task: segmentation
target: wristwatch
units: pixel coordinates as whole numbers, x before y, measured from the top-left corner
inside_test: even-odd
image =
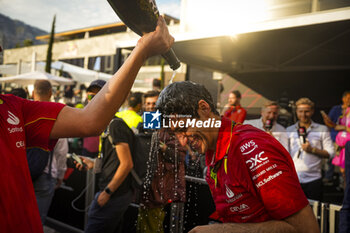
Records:
[[[108,188],[110,187],[106,187],[104,190],[108,195],[112,195],[114,193]]]

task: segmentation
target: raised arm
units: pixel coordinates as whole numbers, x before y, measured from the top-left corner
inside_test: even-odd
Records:
[[[131,54],[120,69],[119,69],[88,105],[83,109],[72,108],[67,106],[62,109],[51,131],[50,138],[71,137],[81,137],[93,135],[99,135],[105,128],[121,105],[124,101],[132,86],[140,68],[146,60],[148,58],[154,55],[165,53],[170,48],[174,41],[174,39],[170,36],[163,17],[159,17],[158,25],[155,31],[144,35],[138,42]]]

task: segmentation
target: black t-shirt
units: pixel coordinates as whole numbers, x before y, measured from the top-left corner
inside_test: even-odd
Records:
[[[120,162],[117,155],[116,150],[110,143],[107,137],[102,140],[103,145],[102,150],[103,154],[101,176],[99,182],[99,186],[100,190],[104,190],[105,188],[112,179],[116,171],[120,164]],[[128,143],[131,151],[133,147],[133,133],[124,121],[120,118],[116,118],[109,124],[109,134],[112,136],[114,145],[116,145],[119,143]],[[114,195],[123,194],[127,192],[131,189],[131,174],[129,174],[123,182],[114,193]]]

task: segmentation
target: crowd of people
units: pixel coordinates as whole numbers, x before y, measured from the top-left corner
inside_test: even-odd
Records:
[[[136,232],[164,232],[165,207],[169,205],[172,212],[177,212],[176,222],[181,226],[183,221],[182,205],[186,202],[185,174],[193,171],[192,164],[196,163],[201,169],[190,174],[204,177],[201,164],[205,163],[206,171],[204,175],[217,209],[209,218],[216,220],[215,224],[196,227],[189,232],[288,232],[319,232],[318,224],[307,199],[322,200],[322,158],[331,161],[329,168],[332,173],[332,164],[339,167],[345,178],[350,138],[350,91],[343,94],[343,104],[332,109],[329,115],[323,114],[325,126],[312,120],[316,104],[308,98],[302,97],[295,103],[297,122],[286,128],[278,124],[279,104],[273,101],[266,102],[261,109],[261,118],[247,121],[247,110],[240,105],[241,95],[237,90],[230,93],[227,106],[222,115],[217,111],[211,95],[204,86],[188,81],[172,83],[161,92],[154,90],[144,93],[129,93],[139,69],[148,57],[166,52],[174,41],[168,32],[164,20],[160,16],[156,31],[144,35],[118,72],[107,83],[102,80],[94,80],[86,90],[87,104],[81,108],[51,102],[52,88],[48,81],[36,81],[32,101],[17,97],[18,90],[11,95],[0,95],[1,166],[0,181],[3,190],[0,194],[0,232],[41,232],[55,189],[61,185],[66,167],[66,155],[68,151],[68,138],[82,138],[80,162],[76,160],[76,170],[92,170],[100,174],[99,189],[90,207],[85,232],[121,232],[124,215],[131,201],[137,201],[140,205]],[[158,130],[145,128],[143,124],[142,111],[155,112],[156,110],[179,121],[194,120],[192,124],[183,127],[179,124]],[[139,170],[135,147],[141,143],[144,147],[142,153],[146,160],[147,169],[143,184],[138,187],[136,183]],[[341,221],[349,219],[349,194],[346,192]],[[40,163],[44,165],[36,177],[31,166],[39,164],[39,157],[44,159]],[[208,121],[220,122],[219,126],[201,127]],[[119,109],[127,98],[127,108]],[[201,158],[205,158],[205,162],[201,163]],[[179,227],[178,232],[184,231]]]

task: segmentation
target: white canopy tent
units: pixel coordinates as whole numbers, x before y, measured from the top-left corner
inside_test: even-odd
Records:
[[[71,64],[59,61],[51,63],[51,68],[57,70],[61,70],[70,74],[73,80],[82,83],[89,83],[96,79],[102,79],[106,81],[112,77],[112,75],[92,70],[82,68],[78,66],[72,65]],[[21,63],[20,68],[18,66],[17,64],[10,64],[0,65],[0,74],[9,75],[17,75],[19,68],[21,72],[21,73],[25,73],[30,72],[31,68],[31,63]],[[36,62],[36,71],[44,72],[45,68],[45,62]]]
[[[89,83],[96,79],[102,79],[106,81],[112,77],[112,75],[92,70],[88,69],[86,69],[67,63],[59,61],[56,61],[51,64],[52,69],[61,70],[68,73],[72,76],[72,79],[78,82],[83,83]],[[44,62],[41,63],[45,64]]]
[[[21,73],[26,73],[31,72],[32,68],[31,67],[32,64],[27,62],[21,62],[20,65],[16,64],[6,64],[0,65],[0,74],[9,76],[13,76],[18,74],[18,72]],[[44,71],[44,67],[38,67],[38,65],[36,70],[40,71]]]
[[[37,80],[46,80],[50,81],[52,85],[67,85],[74,84],[74,81],[70,79],[65,78],[52,75],[48,73],[39,71],[34,71],[36,72],[32,72],[4,78],[0,78],[0,83],[15,83],[23,85],[29,85],[33,84]]]

